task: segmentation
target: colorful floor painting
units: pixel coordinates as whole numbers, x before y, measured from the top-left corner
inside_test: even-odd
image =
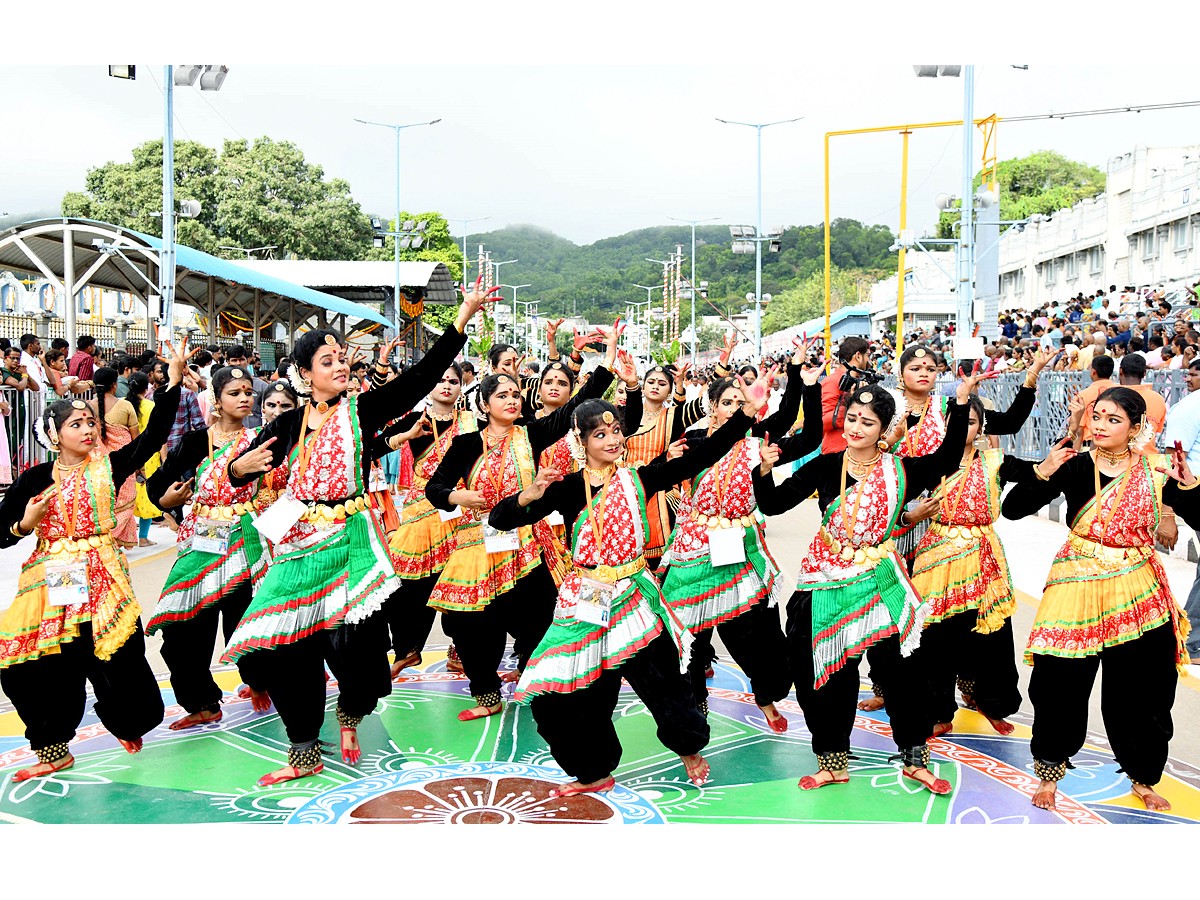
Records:
[[[952,734],[932,742],[931,770],[954,785],[953,795],[939,798],[900,779],[886,713],[860,713],[854,727],[851,783],[811,792],[798,791],[795,781],[816,768],[800,709],[790,700],[779,705],[791,724],[786,734],[775,734],[767,726],[740,670],[719,663],[710,687],[711,742],[704,752],[712,767],[712,781],[699,789],[686,780],[681,762],[657,742],[653,721],[635,695],[626,687],[615,715],[624,753],[616,789],[606,793],[551,800],[547,792],[565,778],[538,735],[528,707],[507,706],[503,715],[463,724],[455,714],[473,705],[464,679],[446,671],[444,653],[427,653],[424,669],[411,669],[359,731],[364,759],[354,768],[341,762],[332,743],[321,775],[267,788],[256,787],[257,777],[285,762],[287,739],[275,713],[253,713],[249,701],[236,700],[237,672],[217,674],[228,695],[221,724],[173,733],[165,725],[182,713],[166,685],[167,721],[146,738],[144,752],[130,757],[89,713],[72,748],[76,766],[48,778],[12,783],[10,774],[33,761],[15,712],[0,710],[0,823],[172,823],[239,822],[264,824],[479,823],[883,823],[1037,824],[1186,823],[1200,821],[1200,768],[1171,759],[1160,791],[1175,807],[1169,814],[1148,812],[1133,798],[1103,740],[1094,735],[1062,783],[1057,813],[1034,809],[1028,719],[1018,714],[1014,735],[998,737],[976,712],[960,709]],[[330,683],[324,740],[336,742],[335,683]]]

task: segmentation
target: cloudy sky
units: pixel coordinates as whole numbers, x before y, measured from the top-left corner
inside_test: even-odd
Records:
[[[402,204],[410,210],[438,209],[451,218],[491,216],[470,231],[532,222],[581,244],[676,217],[755,221],[755,131],[717,122],[716,117],[751,122],[805,118],[763,130],[763,224],[818,224],[823,216],[823,136],[826,131],[963,118],[962,78],[915,78],[909,59],[890,61],[864,51],[852,62],[833,57],[789,64],[731,63],[732,54],[706,65],[641,65],[664,57],[627,46],[614,65],[564,64],[553,53],[505,53],[503,41],[485,53],[409,66],[263,63],[245,42],[228,51],[206,50],[232,67],[220,93],[178,88],[176,136],[218,146],[226,138],[269,136],[293,141],[330,176],[345,177],[366,212],[389,213],[394,207],[395,159],[392,132],[355,123],[354,117],[401,124],[442,118],[439,124],[402,133]],[[134,83],[109,77],[99,65],[0,65],[8,136],[0,153],[0,214],[57,207],[65,191],[82,189],[87,169],[110,160],[128,160],[133,145],[162,134],[162,66],[140,65]],[[1028,71],[1000,62],[977,66],[976,115],[1035,115],[1200,99],[1185,56],[1134,67],[1098,52],[1094,66],[1016,58]],[[1098,166],[1138,145],[1163,146],[1200,142],[1200,108],[999,125],[1002,160],[1047,147]],[[901,138],[892,133],[832,139],[832,214],[898,228]],[[961,127],[914,132],[910,145],[909,224],[920,231],[935,220],[934,195],[959,192],[962,168]],[[138,49],[113,50],[137,60]]]

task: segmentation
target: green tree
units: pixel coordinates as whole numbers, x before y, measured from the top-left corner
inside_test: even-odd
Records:
[[[1020,220],[1036,213],[1050,215],[1063,208],[1069,208],[1082,199],[1095,197],[1106,189],[1106,174],[1096,167],[1068,159],[1055,151],[1042,150],[1024,157],[1000,162],[997,167],[997,179],[1000,190],[1000,206],[1002,217],[1007,220]],[[943,212],[939,220],[938,237],[955,237],[954,224],[961,218],[958,212]],[[982,186],[982,172],[972,181],[976,190]]]
[[[221,153],[196,142],[184,141],[175,144],[176,198],[200,200],[202,208],[199,218],[178,220],[177,241],[212,254],[241,258],[240,251],[220,251],[219,246],[252,247],[275,245],[277,257],[292,254],[304,259],[362,259],[371,247],[371,227],[344,179],[327,179],[321,166],[308,163],[297,145],[261,137],[251,144],[244,140],[226,140]],[[161,219],[152,214],[161,211],[162,141],[154,139],[134,148],[131,162],[111,162],[88,171],[84,191],[65,194],[62,206],[64,215],[93,218],[161,237]]]
[[[697,327],[697,342],[698,350],[702,352],[712,350],[722,349],[724,345],[724,329],[715,325],[702,325]]]

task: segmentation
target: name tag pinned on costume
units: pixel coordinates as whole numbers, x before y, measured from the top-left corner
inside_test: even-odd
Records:
[[[381,469],[373,469],[369,472],[368,491],[373,492],[388,491],[389,487],[388,483]]]
[[[609,624],[616,586],[592,578],[582,577],[578,602],[575,607],[574,618],[581,621],[607,628]]]
[[[563,514],[556,510],[545,516],[545,521],[552,526],[562,526],[565,524]]]
[[[710,529],[708,533],[711,565],[720,566],[744,563],[746,559],[744,540],[744,530],[740,527],[735,528],[726,528]]]
[[[462,507],[456,505],[452,510],[448,511],[440,509],[437,510],[440,521],[444,522],[448,522],[456,520],[462,516]]]
[[[483,525],[485,551],[489,553],[502,553],[515,551],[519,549],[520,543],[517,531],[503,531],[495,528],[490,524],[490,520],[484,520]]]
[[[256,518],[253,523],[256,529],[265,537],[274,543],[279,543],[305,512],[307,508],[304,503],[287,494],[280,497],[263,513]]]
[[[191,546],[193,550],[221,555],[227,554],[232,532],[232,523],[228,522],[204,518],[197,518]]]
[[[48,561],[45,565],[45,576],[48,594],[48,604],[54,606],[81,605],[88,601],[88,584],[86,559],[79,557],[74,559],[59,561]]]

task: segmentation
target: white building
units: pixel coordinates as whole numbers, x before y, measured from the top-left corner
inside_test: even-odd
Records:
[[[955,318],[956,296],[954,291],[955,253],[951,251],[925,251],[913,249],[906,252],[905,261],[906,268],[904,298],[905,333],[945,324]],[[871,286],[870,311],[874,337],[894,328],[898,303],[898,277],[894,275]]]
[[[1200,144],[1186,147],[1160,148],[1136,147],[1133,151],[1108,160],[1106,193],[1061,210],[1040,221],[1032,220],[1019,231],[1013,228],[1004,233],[1000,243],[1000,309],[1031,308],[1101,289],[1163,285],[1168,290],[1192,284],[1200,277],[1200,259],[1195,240],[1196,225],[1200,222]]]

